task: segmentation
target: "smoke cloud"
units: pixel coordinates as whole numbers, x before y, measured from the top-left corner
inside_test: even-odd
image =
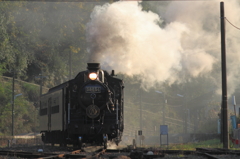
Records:
[[[110,4],[95,7],[91,15],[91,20],[87,25],[87,39],[89,43],[89,51],[91,54],[89,62],[100,62],[103,69],[109,70],[113,68],[118,72],[121,72],[131,76],[136,75],[140,75],[143,87],[146,88],[152,87],[157,82],[181,82],[180,78],[184,74],[193,77],[205,75],[209,75],[213,69],[214,64],[219,63],[221,54],[220,43],[220,5],[219,1],[203,2],[173,2],[168,5],[164,12],[159,9],[159,15],[150,11],[143,11],[141,5],[135,1],[121,1]],[[240,65],[237,64],[240,59],[240,53],[237,53],[237,45],[240,39],[235,35],[239,31],[235,28],[227,26],[227,30],[229,37],[227,35],[228,69],[228,76],[230,83],[230,89],[233,90],[237,85],[233,83],[239,78],[238,72]],[[225,3],[225,14],[235,25],[240,24],[240,18],[237,16],[240,15],[239,4],[236,0],[230,0]]]
[[[200,73],[210,72],[214,63],[220,65],[221,60],[220,29],[220,1],[214,0],[216,1],[200,2],[177,2],[171,3],[168,7],[167,11],[163,14],[164,19],[169,23],[177,21],[185,24],[189,30],[189,34],[185,34],[181,40],[182,46],[184,50],[191,50],[191,54],[192,54],[198,58],[187,58],[185,65],[189,63],[192,65],[186,66],[187,70],[194,76],[199,75],[194,73],[194,71],[188,68],[197,67]],[[239,72],[240,66],[239,64],[237,64],[240,60],[240,53],[238,50],[238,45],[237,45],[240,41],[236,35],[239,34],[239,30],[230,25],[229,23],[225,22],[226,32],[226,45],[227,69],[228,91],[231,95],[239,84],[238,80],[240,76]],[[230,0],[224,2],[225,10],[225,17],[230,20],[234,24],[240,26],[240,19],[238,15],[240,14],[239,6],[239,2],[236,0]],[[211,74],[210,77],[215,79],[217,84],[219,88],[218,92],[221,92],[221,75],[214,77]],[[203,51],[198,55],[194,53],[198,50]],[[210,64],[205,67],[201,63]],[[206,56],[198,57],[201,54]],[[184,54],[185,55],[189,54],[186,51]],[[202,60],[202,63],[198,62]]]

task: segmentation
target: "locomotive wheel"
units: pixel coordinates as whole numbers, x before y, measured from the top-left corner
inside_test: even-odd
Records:
[[[78,148],[82,149],[82,138],[80,136],[78,139]]]
[[[104,141],[104,149],[107,149],[107,141],[108,140]]]
[[[78,148],[82,149],[82,141],[79,141],[78,144]]]
[[[65,143],[60,143],[60,147],[67,147],[67,144]]]
[[[107,133],[104,137],[103,135],[103,143],[104,149],[107,149],[107,145],[108,139]]]

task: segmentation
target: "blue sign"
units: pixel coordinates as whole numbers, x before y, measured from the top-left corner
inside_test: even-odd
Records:
[[[163,135],[168,135],[168,125],[160,125],[160,134]]]
[[[230,116],[232,122],[232,126],[234,130],[235,129],[237,128],[236,125],[236,117],[237,116],[234,115]]]

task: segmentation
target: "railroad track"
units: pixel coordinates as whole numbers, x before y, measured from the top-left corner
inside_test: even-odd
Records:
[[[142,159],[164,158],[173,159],[185,157],[187,158],[206,159],[235,159],[240,158],[240,151],[238,150],[214,149],[200,148],[196,148],[196,151],[182,150],[173,150],[151,149],[152,148],[144,149],[145,148],[130,149],[124,148],[126,149],[104,149],[100,148],[91,152],[87,152],[83,150],[72,150],[68,152],[47,153],[47,152],[33,152],[11,151],[0,151],[0,155],[3,156],[21,158],[27,158],[50,159],[54,159],[77,158],[87,158],[98,159],[96,158],[107,159],[121,158],[130,159],[137,159],[144,158]]]
[[[29,152],[13,151],[0,151],[0,155],[3,156],[11,157],[15,157],[20,158],[18,157],[23,158],[41,158],[50,156],[54,156],[55,155],[56,157],[56,154],[50,153],[38,153],[34,152],[36,153]]]
[[[83,150],[75,150],[69,153],[64,153],[53,155],[48,156],[39,158],[40,159],[53,159],[62,158],[60,159],[67,158],[98,158],[106,152],[106,149],[103,149],[101,148],[92,152],[86,152]]]
[[[227,158],[231,159],[240,158],[240,151],[238,150],[233,150],[218,148],[196,148],[196,152],[203,156],[204,156],[209,159],[227,159]]]
[[[82,150],[75,150],[69,153],[62,153],[48,156],[37,158],[40,159],[55,159],[62,158],[60,159],[67,158],[86,158],[86,155],[83,155],[81,154]]]
[[[106,151],[106,149],[101,149],[103,148],[96,150],[92,152],[86,152],[83,150],[74,150],[70,152],[51,153],[39,152],[30,152],[18,151],[8,150],[0,151],[0,156],[5,156],[13,158],[13,157],[20,158],[29,158],[46,159],[55,159],[62,158],[60,159],[69,158],[98,158],[103,155]]]

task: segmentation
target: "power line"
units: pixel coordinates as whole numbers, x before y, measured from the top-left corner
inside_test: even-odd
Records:
[[[159,114],[159,112],[151,112],[147,110],[143,110],[141,111],[146,112],[154,115],[158,115],[162,116],[162,113]],[[171,120],[179,121],[180,122],[185,122],[183,120],[175,119],[176,118],[165,117]],[[133,107],[123,106],[126,108],[131,108]],[[140,110],[139,108],[135,108],[133,109]]]
[[[240,28],[231,23],[226,17],[225,18],[229,24],[230,24],[237,29],[240,30]]]
[[[157,107],[162,106],[163,103],[151,103],[143,102],[142,100],[142,103],[146,105],[155,106],[155,108],[159,108]],[[167,104],[167,107],[171,107],[176,108],[184,106],[182,105],[173,105]],[[134,104],[134,102],[132,103],[128,102],[124,102],[130,104]],[[152,106],[151,108],[153,108]]]

